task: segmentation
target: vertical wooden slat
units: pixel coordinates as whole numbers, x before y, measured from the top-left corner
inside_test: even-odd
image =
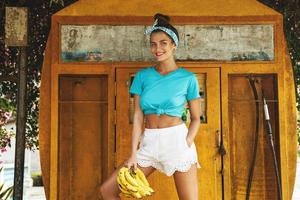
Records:
[[[51,138],[50,147],[51,151],[50,156],[50,190],[49,199],[57,199],[58,197],[58,145],[58,129],[59,131],[58,124],[58,77],[57,68],[53,67],[51,70],[52,83],[51,84],[51,103],[53,103],[53,105],[51,105]]]
[[[60,115],[60,123],[61,125],[59,131],[60,132],[59,137],[60,146],[59,147],[59,182],[58,186],[59,190],[59,199],[63,199],[67,200],[71,198],[71,186],[70,188],[71,180],[71,171],[70,169],[72,165],[72,117],[72,104],[61,103],[59,107]]]

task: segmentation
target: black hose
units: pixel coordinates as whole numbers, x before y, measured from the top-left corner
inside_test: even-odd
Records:
[[[249,82],[252,89],[253,94],[255,99],[256,109],[256,119],[255,136],[254,149],[252,161],[250,168],[249,174],[248,176],[248,180],[246,194],[246,200],[249,200],[250,195],[251,187],[254,171],[254,166],[255,168],[257,150],[258,145],[259,127],[259,108],[258,95],[257,90],[255,86],[255,79],[253,79],[250,77],[248,78]]]
[[[281,178],[279,173],[279,169],[277,160],[275,151],[273,138],[272,129],[269,116],[268,107],[266,101],[264,97],[264,94],[262,90],[262,96],[264,108],[265,118],[267,133],[272,154],[274,165],[276,175],[277,183],[278,199],[280,200],[282,199],[282,195]]]
[[[274,145],[273,138],[272,134],[268,134],[269,136],[269,140],[272,151],[272,155],[275,167],[275,171],[277,180],[277,185],[278,195],[278,199],[281,200],[282,200],[282,194],[281,185],[281,181],[279,172],[278,163],[276,157],[276,155]]]
[[[249,172],[248,179],[246,194],[246,200],[249,200],[250,195],[251,187],[256,159],[257,149],[258,145],[259,127],[259,106],[257,90],[255,86],[255,79],[249,77],[249,82],[252,89],[256,104],[256,120],[255,139],[253,157]],[[269,142],[272,151],[272,155],[274,163],[275,170],[277,183],[278,197],[279,200],[282,200],[282,194],[281,179],[280,177],[278,164],[277,160],[274,146],[272,130],[271,126],[270,121],[267,105],[265,100],[263,90],[262,92],[262,96],[265,116],[266,126]]]

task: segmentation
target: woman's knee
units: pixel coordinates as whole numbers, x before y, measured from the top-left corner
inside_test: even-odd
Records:
[[[100,197],[101,195],[102,199],[106,200],[107,199],[118,199],[119,195],[118,193],[115,193],[114,189],[106,182],[104,182],[100,187]]]
[[[100,185],[100,187],[99,191],[100,195],[102,198],[103,199],[105,199],[105,194],[109,193],[108,192],[107,188],[105,184],[106,183],[104,183]]]

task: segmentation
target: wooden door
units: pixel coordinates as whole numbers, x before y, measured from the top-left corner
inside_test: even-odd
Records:
[[[222,184],[221,169],[221,158],[218,153],[218,140],[221,136],[220,117],[220,93],[219,70],[218,68],[185,68],[188,70],[195,73],[198,78],[201,96],[202,112],[201,118],[202,123],[195,141],[198,153],[199,161],[202,168],[198,170],[199,188],[200,199],[222,199]],[[117,69],[116,80],[116,86],[117,90],[116,95],[116,118],[116,167],[129,157],[131,147],[131,135],[132,127],[133,105],[133,98],[129,93],[129,89],[135,74],[140,68]],[[156,193],[149,199],[155,199],[159,200],[166,199],[178,200],[174,182],[172,177],[168,177],[157,171],[148,178]],[[185,123],[189,124],[189,120]]]
[[[276,76],[272,74],[259,74],[251,76],[255,81],[255,86],[257,91],[258,99],[255,101],[254,92],[250,86],[248,74],[231,74],[223,77],[228,79],[228,102],[223,102],[224,105],[228,104],[228,116],[224,115],[223,122],[224,132],[227,132],[224,142],[228,148],[227,155],[224,160],[224,177],[225,199],[245,199],[247,195],[247,189],[250,171],[252,165],[254,153],[256,155],[255,162],[249,195],[251,200],[278,199],[275,171],[273,161],[272,152],[270,148],[266,130],[266,126],[264,116],[264,111],[262,99],[262,95],[264,96],[268,105],[269,115],[278,162],[280,162],[279,149],[279,137],[280,139],[278,124],[278,101],[276,83]],[[259,127],[256,133],[256,125]],[[258,102],[258,107],[256,107],[256,102]]]
[[[59,82],[60,87],[59,92],[59,156],[58,181],[59,189],[58,200],[78,200],[97,199],[98,195],[98,188],[102,178],[102,172],[105,165],[104,161],[107,147],[105,139],[107,135],[108,113],[108,79],[107,75],[65,75],[60,77]]]

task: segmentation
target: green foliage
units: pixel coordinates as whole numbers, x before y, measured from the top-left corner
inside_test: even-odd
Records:
[[[4,98],[0,98],[0,109],[3,111],[7,112],[11,111],[15,111],[15,108],[9,100]]]
[[[298,147],[300,147],[300,119],[299,119],[297,121],[297,135]],[[299,115],[298,113],[298,119],[299,117]]]
[[[9,148],[11,145],[11,137],[14,136],[14,133],[10,131],[8,131],[1,126],[0,127],[0,152],[2,152],[7,151],[4,149],[8,146]]]
[[[188,108],[185,107],[181,117],[181,118],[185,123],[187,120]]]
[[[5,6],[23,6],[29,8],[28,30],[27,65],[28,69],[27,74],[27,109],[26,138],[26,148],[31,150],[38,149],[38,134],[39,130],[38,125],[39,103],[39,97],[40,93],[39,91],[41,74],[44,52],[50,28],[52,14],[63,8],[63,7],[75,2],[75,0],[51,0],[54,4],[50,5],[50,0],[44,0],[36,1],[31,0],[27,1],[4,0],[0,2],[0,54],[0,76],[17,76],[17,64],[20,52],[19,48],[11,47],[7,47],[4,43]],[[3,96],[11,103],[14,108],[16,107],[17,93],[17,83],[10,81],[3,81],[0,86],[0,97]],[[64,5],[60,3],[64,1]]]
[[[33,173],[31,176],[33,180],[33,186],[43,186],[42,176],[41,173]]]
[[[4,188],[4,184],[2,183],[0,183],[0,199],[3,200],[9,200],[11,198],[13,190],[13,186],[9,187],[5,189]],[[0,170],[1,172],[3,168],[1,166]]]
[[[3,200],[9,200],[11,198],[13,190],[13,187],[9,187],[5,189],[2,188],[4,188],[4,184],[0,184],[0,199]]]
[[[51,7],[53,3],[60,4],[62,6],[64,6],[64,0],[50,0],[50,5]]]
[[[4,184],[0,184],[0,199],[7,200],[11,198],[13,190],[13,187],[8,187],[10,188],[2,189],[4,188]]]
[[[11,103],[10,101],[5,98],[0,98],[0,151],[3,152],[4,152],[6,147],[9,146],[10,148],[11,144],[11,138],[14,134],[13,132],[8,130],[3,127],[3,125],[5,125],[12,116],[15,116],[15,108]]]

